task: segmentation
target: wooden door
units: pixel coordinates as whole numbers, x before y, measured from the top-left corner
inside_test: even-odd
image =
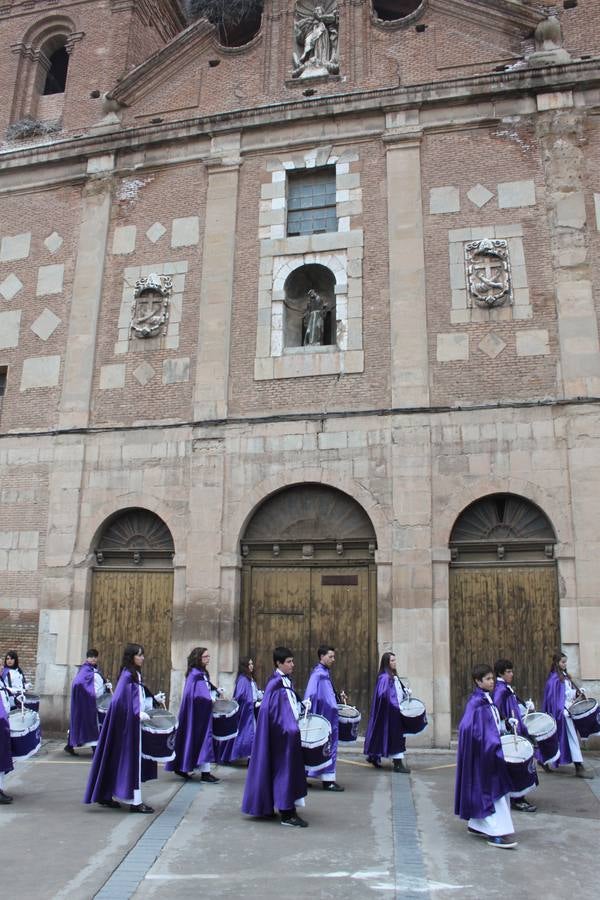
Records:
[[[472,688],[470,672],[474,664],[481,663],[493,665],[497,658],[509,658],[515,666],[515,688],[523,699],[531,697],[540,704],[552,654],[560,644],[559,608],[556,566],[524,566],[456,568],[450,568],[450,601],[449,605],[452,708],[453,727],[457,726]]]
[[[146,658],[143,673],[144,681],[155,693],[161,690],[168,694],[170,689],[173,576],[173,572],[155,571],[123,571],[107,570],[93,572],[93,579],[89,639],[89,645],[99,649],[99,666],[116,686],[124,645],[129,642],[138,642],[144,646]]]

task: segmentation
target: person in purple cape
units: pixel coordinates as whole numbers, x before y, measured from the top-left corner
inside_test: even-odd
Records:
[[[291,679],[294,667],[293,652],[287,647],[276,647],[273,654],[275,669],[266,686],[258,717],[254,745],[249,764],[242,804],[242,813],[257,817],[273,817],[275,808],[279,811],[281,824],[286,826],[307,827],[308,823],[297,814],[296,806],[304,806],[307,788],[298,721],[301,702],[294,690]]]
[[[239,704],[239,720],[237,736],[231,740],[214,742],[215,759],[218,764],[227,765],[238,759],[250,758],[255,735],[256,725],[255,710],[262,700],[263,692],[259,690],[253,675],[254,669],[254,663],[251,657],[242,657],[239,661],[239,665],[234,690],[233,699]]]
[[[199,769],[201,773],[201,781],[215,784],[221,781],[210,773],[211,763],[215,761],[213,743],[212,720],[213,703],[217,695],[217,689],[211,684],[207,668],[210,656],[206,647],[195,647],[188,656],[186,678],[178,716],[179,725],[175,737],[175,758],[165,765],[165,769],[174,773],[185,779],[190,779],[194,770]]]
[[[112,685],[106,681],[98,668],[98,652],[95,648],[91,648],[87,650],[85,661],[80,667],[72,683],[71,690],[70,725],[66,744],[64,750],[67,754],[76,755],[74,747],[95,747],[98,741],[99,729],[97,706],[97,700],[107,691],[112,690]]]
[[[392,652],[384,652],[381,658],[379,671],[372,701],[363,752],[367,757],[367,761],[377,768],[381,768],[381,757],[391,757],[393,765],[393,771],[397,773],[410,774],[410,769],[404,760],[406,745],[399,704],[409,695],[397,674],[396,655]]]
[[[574,681],[567,671],[567,657],[565,653],[560,652],[553,655],[551,669],[546,682],[542,707],[542,711],[552,716],[556,721],[560,755],[556,761],[551,764],[553,768],[574,763],[576,776],[588,779],[594,779],[594,774],[584,767],[582,754],[573,721],[568,711],[569,707],[581,694]],[[550,765],[542,766],[546,772],[551,771]]]
[[[514,675],[513,663],[507,659],[500,659],[495,662],[494,669],[496,681],[493,696],[493,701],[504,723],[507,733],[512,733],[515,728],[518,735],[530,738],[523,722],[520,706],[521,703],[528,711],[533,711],[534,705],[530,700],[523,705],[512,686]],[[538,807],[528,801],[525,796],[517,797],[511,796],[511,808],[520,811],[535,813]]]
[[[13,802],[13,797],[4,791],[5,776],[13,770],[13,762],[11,748],[11,743],[9,717],[10,705],[9,692],[0,678],[0,804],[5,805]]]
[[[501,743],[501,722],[500,715],[493,702],[494,674],[491,666],[482,664],[474,666],[472,673],[475,688],[467,703],[459,726],[455,791],[455,814],[468,821],[468,829],[470,833],[488,838],[487,843],[493,846],[506,849],[515,848],[514,831],[509,802],[509,797],[512,786]]]
[[[102,728],[92,762],[84,798],[86,804],[97,803],[103,807],[120,808],[120,803],[128,804],[131,812],[144,813],[153,813],[154,809],[142,802],[141,783],[157,778],[157,763],[141,758],[141,723],[150,719],[145,707],[152,708],[152,697],[147,697],[142,682],[141,670],[144,660],[144,650],[141,645],[129,643],[124,649],[120,676]]]
[[[336,782],[336,765],[338,745],[339,725],[339,717],[336,693],[332,683],[330,671],[335,662],[335,648],[328,645],[320,645],[317,652],[319,662],[312,671],[305,692],[305,700],[310,700],[312,713],[325,717],[331,723],[331,763],[324,769],[316,771],[308,769],[307,777],[319,778],[322,782],[323,789],[332,792],[341,792],[345,789]]]

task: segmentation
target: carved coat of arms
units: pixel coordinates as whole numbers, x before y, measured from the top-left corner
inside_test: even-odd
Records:
[[[133,333],[140,338],[149,338],[164,332],[169,318],[169,306],[173,283],[170,277],[153,273],[138,280],[135,286],[135,296],[132,306],[132,313],[130,327]]]
[[[480,305],[490,308],[500,306],[512,301],[512,283],[507,240],[493,239],[484,239],[466,244],[465,251],[469,294],[472,299]]]

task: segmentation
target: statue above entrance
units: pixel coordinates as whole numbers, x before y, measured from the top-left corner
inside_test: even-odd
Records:
[[[337,0],[296,0],[294,33],[296,49],[293,55],[293,78],[306,78],[339,73],[338,45],[338,21]]]

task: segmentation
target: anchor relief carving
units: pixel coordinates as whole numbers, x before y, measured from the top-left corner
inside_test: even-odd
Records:
[[[487,308],[497,307],[513,303],[513,297],[511,271],[508,244],[507,240],[493,239],[485,239],[468,243],[465,248],[465,257],[469,300]]]
[[[173,286],[172,279],[168,276],[152,273],[147,276],[139,279],[135,286],[135,296],[132,306],[130,329],[136,337],[144,339],[153,337],[165,333],[169,317],[170,298]]]

